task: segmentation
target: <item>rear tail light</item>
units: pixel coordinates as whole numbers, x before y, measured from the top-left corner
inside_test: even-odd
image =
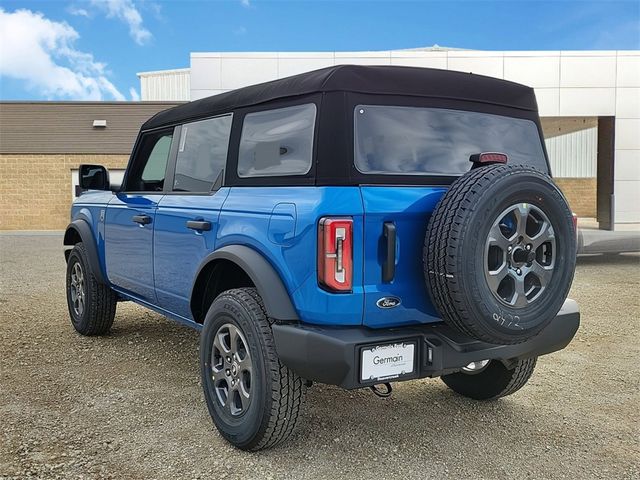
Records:
[[[329,290],[339,292],[347,292],[352,290],[353,282],[353,250],[352,246],[353,232],[353,220],[348,218],[325,218],[319,220],[318,237],[318,251],[317,255],[318,271],[318,283]]]

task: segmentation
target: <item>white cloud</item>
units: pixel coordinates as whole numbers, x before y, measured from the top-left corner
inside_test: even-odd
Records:
[[[143,19],[140,13],[131,0],[90,0],[90,4],[105,12],[108,18],[116,18],[124,22],[128,25],[130,35],[137,44],[142,45],[151,40],[152,33],[143,26]]]
[[[75,16],[81,16],[89,18],[90,16],[89,12],[86,9],[82,8],[80,8],[72,5],[67,8],[68,13]]]
[[[241,5],[244,7],[249,8],[251,5],[250,0],[240,0]]]
[[[105,64],[94,60],[93,55],[76,49],[74,45],[80,34],[65,22],[58,22],[50,20],[41,13],[23,9],[8,13],[0,7],[0,77],[4,76],[26,82],[27,88],[38,91],[45,98],[61,98],[77,100],[102,100],[106,98],[122,101],[126,99],[108,79]]]
[[[134,87],[130,87],[129,92],[130,96],[132,101],[140,101],[140,96],[136,89]]]

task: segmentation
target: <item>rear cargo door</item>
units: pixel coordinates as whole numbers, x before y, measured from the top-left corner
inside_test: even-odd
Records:
[[[440,320],[429,298],[424,280],[423,263],[423,244],[429,219],[445,189],[441,187],[417,186],[361,186],[361,192],[364,208],[364,289],[365,293],[364,324],[375,328],[434,322]]]
[[[429,219],[445,189],[434,185],[442,185],[445,178],[453,179],[469,171],[471,157],[485,152],[499,152],[507,155],[510,164],[527,164],[547,172],[547,163],[535,112],[525,115],[513,109],[500,109],[501,115],[494,109],[490,112],[473,111],[479,106],[460,102],[456,104],[461,109],[453,109],[454,102],[447,102],[450,108],[423,105],[418,107],[412,99],[407,105],[356,103],[354,110],[354,173],[354,178],[361,186],[365,219],[365,240],[364,286],[366,294],[364,324],[374,327],[401,325],[434,321],[436,314],[426,291],[423,268],[423,244]],[[384,102],[396,102],[394,98]],[[395,232],[395,246],[392,245]]]

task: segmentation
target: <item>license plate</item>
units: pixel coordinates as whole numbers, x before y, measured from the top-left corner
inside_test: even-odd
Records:
[[[374,380],[378,381],[396,378],[402,375],[410,374],[414,372],[414,359],[415,343],[395,343],[370,347],[366,347],[361,350],[361,381],[370,381]]]

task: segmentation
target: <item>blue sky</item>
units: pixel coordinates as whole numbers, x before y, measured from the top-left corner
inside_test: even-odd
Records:
[[[285,1],[239,0],[219,1],[89,0],[20,1],[0,0],[0,99],[128,100],[137,98],[140,89],[136,72],[188,67],[190,51],[295,51],[382,50],[421,47],[435,44],[461,48],[493,50],[541,50],[640,49],[640,1],[605,1],[589,2],[567,1],[369,1]]]

